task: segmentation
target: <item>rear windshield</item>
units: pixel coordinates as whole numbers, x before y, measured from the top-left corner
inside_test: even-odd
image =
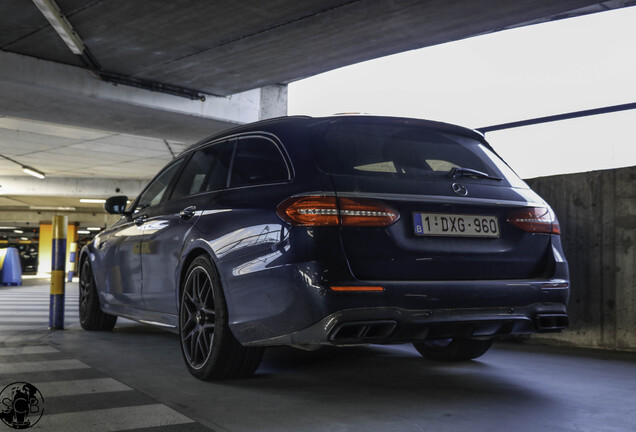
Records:
[[[403,124],[390,124],[363,122],[336,122],[318,124],[311,127],[311,138],[314,155],[320,168],[327,173],[336,174],[430,180],[446,178],[451,168],[467,168],[479,171],[494,177],[504,178],[511,183],[523,183],[496,155],[480,142],[468,137],[426,128],[407,126]]]

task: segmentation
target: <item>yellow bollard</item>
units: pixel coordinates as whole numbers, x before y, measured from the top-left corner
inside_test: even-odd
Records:
[[[50,294],[49,329],[64,329],[64,306],[65,284],[66,250],[68,216],[55,216],[53,220],[51,282]]]

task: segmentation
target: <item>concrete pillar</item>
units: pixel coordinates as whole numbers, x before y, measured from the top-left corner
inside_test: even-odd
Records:
[[[52,230],[52,226],[51,222],[40,222],[38,253],[38,274],[46,274],[51,272],[51,260]]]
[[[261,88],[260,107],[260,112],[259,119],[266,119],[279,117],[287,115],[288,103],[288,89],[287,85],[272,85]]]
[[[38,274],[46,274],[51,272],[52,252],[51,248],[53,236],[53,228],[51,222],[40,222],[40,229],[38,251]],[[67,233],[66,258],[67,268],[69,268],[70,252],[70,244],[77,241],[77,229],[78,227],[76,222],[72,222],[67,225]]]

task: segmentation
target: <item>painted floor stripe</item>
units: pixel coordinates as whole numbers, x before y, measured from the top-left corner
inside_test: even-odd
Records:
[[[81,430],[98,432],[107,431],[120,431],[138,428],[177,425],[195,422],[191,419],[162,404],[150,405],[77,412],[49,415],[44,415],[38,424],[34,426],[32,430],[60,431]]]
[[[22,308],[24,309],[14,310],[0,311],[0,318],[18,316],[30,316],[47,315],[49,311],[49,308],[36,309],[30,308]],[[65,307],[65,314],[78,314],[79,312],[76,307]]]
[[[30,308],[39,309],[45,307],[49,307],[51,301],[50,299],[46,301],[29,302],[25,301],[21,302],[8,302],[2,301],[2,310],[9,310],[12,308]]]
[[[26,331],[16,332],[8,334],[4,334],[0,333],[0,343],[15,343],[17,342],[22,343],[35,341],[39,341],[47,334],[42,331],[34,332],[32,328],[28,333]],[[48,329],[45,330],[48,332]]]
[[[21,316],[11,317],[5,317],[4,315],[0,315],[0,325],[10,324],[15,323],[38,323],[46,321],[48,323],[49,316],[48,315],[43,315],[36,317],[25,317]],[[69,319],[74,317],[65,314],[65,319]]]
[[[91,368],[80,360],[70,359],[65,360],[42,361],[30,362],[25,362],[5,364],[0,364],[0,374],[13,374],[30,372],[64,370]]]
[[[44,298],[45,296],[50,294],[50,288],[45,290],[41,290],[37,292],[25,293],[8,292],[4,292],[0,290],[0,294],[5,298],[15,299],[22,298],[29,298],[31,299]],[[76,291],[67,289],[65,292],[66,297],[78,297],[79,293]]]
[[[46,316],[48,319],[48,311],[24,311],[17,313],[13,312],[10,314],[6,314],[0,313],[0,319],[3,320],[9,318],[14,319],[22,317],[42,317]],[[76,311],[69,311],[65,311],[65,316],[69,317],[70,316],[77,316],[80,314]]]
[[[31,329],[35,330],[43,327],[41,326],[43,325],[33,324],[23,324],[21,325],[0,325],[0,331],[22,330],[26,330]]]
[[[32,345],[33,346],[13,347],[0,347],[0,356],[24,355],[33,354],[38,354],[59,353],[59,351],[52,347],[45,345],[40,346]]]
[[[6,319],[7,317],[0,315],[0,325],[16,324],[25,323],[39,323],[46,322],[48,325],[48,319],[49,319],[48,315],[44,316],[36,317],[25,317],[17,316],[12,319]],[[65,314],[65,319],[78,318],[76,317],[72,317]]]
[[[102,378],[98,379],[91,379],[36,383],[32,384],[46,397],[53,397],[104,393],[126,391],[133,391],[133,389],[119,382],[112,378]]]

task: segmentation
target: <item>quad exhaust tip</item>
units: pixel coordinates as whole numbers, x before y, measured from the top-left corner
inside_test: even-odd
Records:
[[[333,330],[330,336],[330,341],[343,343],[350,342],[367,342],[378,341],[389,337],[393,332],[398,324],[394,321],[390,320],[384,321],[354,322],[346,323],[342,323]]]
[[[542,332],[559,331],[567,328],[569,324],[569,320],[567,315],[563,314],[539,314],[536,316],[535,323],[538,331]]]

